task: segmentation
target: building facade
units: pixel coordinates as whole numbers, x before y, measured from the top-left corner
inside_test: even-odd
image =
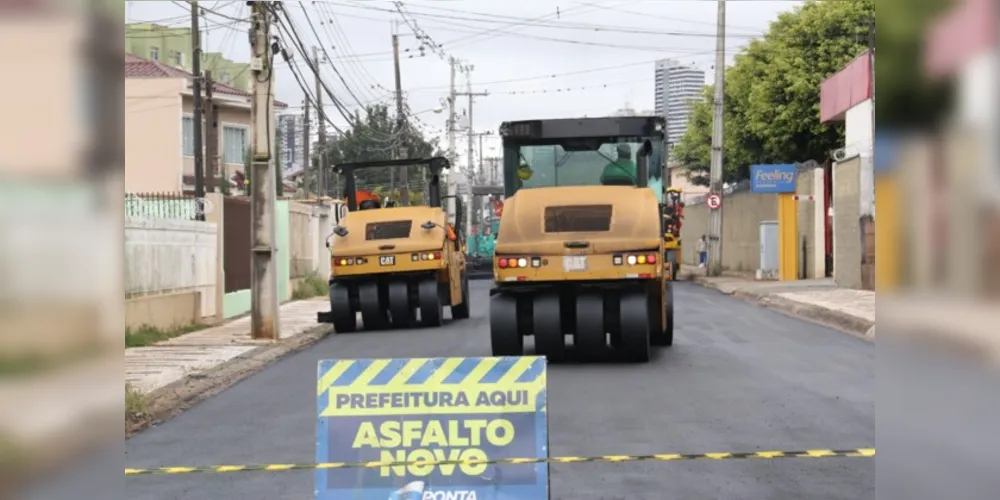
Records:
[[[290,113],[278,115],[278,139],[282,156],[281,163],[286,172],[297,172],[306,165],[305,154],[305,139],[304,134],[305,122],[303,114]]]
[[[126,23],[125,28],[125,39],[126,53],[187,71],[193,71],[193,65],[191,60],[192,48],[191,29],[182,27],[172,27],[150,23]],[[214,79],[222,84],[246,91],[250,91],[250,77],[249,64],[230,61],[220,53],[203,52],[202,71],[211,71]]]
[[[678,143],[686,131],[692,105],[690,101],[702,98],[705,84],[705,72],[692,66],[684,65],[675,60],[665,59],[655,62],[655,114],[666,118],[668,143],[672,147]]]

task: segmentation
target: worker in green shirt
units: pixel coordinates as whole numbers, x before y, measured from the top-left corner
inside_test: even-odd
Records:
[[[601,185],[636,185],[636,165],[631,158],[631,147],[627,144],[619,144],[617,148],[617,160],[607,165],[604,169],[600,178]]]

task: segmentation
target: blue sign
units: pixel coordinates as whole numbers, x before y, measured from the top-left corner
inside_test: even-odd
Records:
[[[548,500],[548,466],[544,463],[500,464],[488,463],[500,459],[535,459],[548,457],[546,398],[546,358],[527,356],[517,357],[345,360],[323,360],[318,363],[318,391],[317,462],[324,464],[316,472],[315,500],[439,500]],[[343,463],[369,462],[366,467],[344,467]]]
[[[793,164],[774,164],[772,165],[755,165],[751,166],[751,191],[755,193],[795,193],[798,173],[798,168]]]

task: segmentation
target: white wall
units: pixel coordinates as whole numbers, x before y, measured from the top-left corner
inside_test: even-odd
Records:
[[[127,297],[133,296],[185,291],[201,291],[201,312],[204,317],[213,317],[216,313],[217,230],[217,224],[197,221],[126,219],[125,224],[125,293]]]
[[[860,216],[875,215],[874,184],[874,167],[872,155],[873,149],[873,101],[869,99],[856,105],[847,111],[846,115],[845,140],[845,149],[849,158],[856,156],[861,156],[860,185]]]

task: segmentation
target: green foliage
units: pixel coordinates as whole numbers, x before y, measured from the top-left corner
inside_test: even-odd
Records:
[[[359,112],[355,114],[353,127],[345,131],[343,135],[329,142],[327,146],[327,164],[331,167],[339,163],[384,160],[392,159],[401,136],[410,158],[426,158],[440,153],[436,140],[429,141],[417,130],[411,126],[407,126],[402,135],[398,134],[398,127],[395,114],[384,103],[366,107],[363,113]],[[356,178],[359,186],[388,186],[390,182],[390,171],[387,167],[358,172]],[[408,175],[411,179],[420,178],[424,168],[417,166],[408,168]],[[313,158],[311,178],[315,183],[318,177],[318,158]],[[332,194],[339,197],[340,183],[335,185],[338,192]],[[309,187],[313,193],[316,189],[316,184]],[[394,197],[398,199],[398,193],[394,193]],[[415,193],[411,193],[411,203]]]
[[[189,325],[181,326],[166,330],[163,330],[153,326],[145,325],[135,329],[130,328],[126,328],[125,343],[125,348],[138,347],[143,347],[206,328],[206,325],[198,324],[193,324]]]
[[[295,300],[302,300],[325,295],[328,293],[328,282],[313,272],[303,278],[294,288],[292,298]]]
[[[726,70],[725,107],[725,181],[732,182],[747,178],[751,163],[786,163],[825,160],[828,152],[842,146],[843,124],[821,124],[819,120],[820,84],[867,49],[870,22],[874,19],[874,0],[850,0],[828,1],[809,0],[802,6],[779,16],[762,39],[752,41],[744,51],[736,56],[734,65]],[[689,167],[692,182],[707,186],[711,152],[713,87],[707,87],[705,99],[694,102],[687,132],[671,153],[674,159]]]
[[[880,0],[879,9],[883,14],[878,23],[878,33],[876,37],[877,55],[876,75],[877,89],[876,122],[879,127],[920,127],[937,121],[952,105],[950,98],[950,80],[942,82],[932,81],[925,77],[923,65],[928,25],[950,7],[962,3],[948,0]]]

